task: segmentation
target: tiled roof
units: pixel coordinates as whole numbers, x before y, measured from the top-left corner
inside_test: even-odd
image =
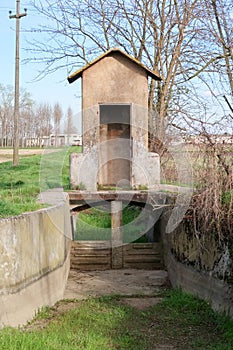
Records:
[[[118,53],[130,60],[145,70],[148,75],[149,76],[154,79],[157,80],[161,80],[161,78],[158,73],[158,72],[151,70],[145,66],[139,61],[132,56],[124,52],[118,48],[112,48],[95,59],[91,62],[73,73],[67,78],[70,84],[76,80],[81,77],[82,77],[83,72],[98,62],[102,59],[112,54],[113,53]]]

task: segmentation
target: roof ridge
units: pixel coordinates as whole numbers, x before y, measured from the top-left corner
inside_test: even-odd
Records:
[[[71,83],[78,79],[78,78],[82,77],[82,73],[86,70],[91,66],[95,64],[105,57],[107,57],[110,53],[114,52],[118,52],[145,70],[149,76],[156,80],[161,80],[159,73],[148,68],[141,62],[139,61],[134,57],[125,52],[117,47],[113,47],[96,58],[89,63],[88,63],[84,66],[70,75],[69,75],[67,79],[68,79],[69,83]]]

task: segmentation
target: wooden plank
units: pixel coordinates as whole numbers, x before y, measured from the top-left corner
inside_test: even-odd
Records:
[[[159,262],[159,263],[161,262],[161,258],[159,257],[144,257],[146,256],[137,257],[139,256],[133,257],[126,256],[125,258],[124,256],[124,261],[129,262],[135,263],[139,262],[137,263],[143,262],[147,263],[152,262],[157,262],[155,263]]]
[[[73,241],[71,251],[71,269],[80,270],[104,270],[111,269],[111,246],[109,241]]]
[[[73,241],[71,251],[71,269],[84,270],[104,270],[111,269],[111,257],[112,255],[111,242],[107,241]],[[123,268],[150,269],[160,269],[164,268],[163,264],[162,255],[162,248],[160,243],[133,243],[129,244],[124,244],[122,248],[123,248]]]
[[[83,257],[83,259],[81,258],[76,259],[72,260],[72,263],[81,264],[85,265],[86,264],[108,264],[110,260],[109,258],[105,258],[101,257],[102,258],[98,259],[96,257],[92,258],[94,257]]]
[[[89,245],[96,246],[101,245],[106,246],[110,246],[110,241],[102,240],[87,241],[83,240],[85,241],[72,241],[72,245],[76,245],[75,246],[80,244],[81,245]]]
[[[109,250],[85,250],[79,249],[81,250],[76,250],[72,252],[71,251],[71,256],[76,256],[85,255],[89,256],[91,255],[96,256],[111,255],[111,250],[107,249]]]
[[[164,268],[165,267],[161,264],[151,263],[124,263],[123,267],[126,268],[133,269],[137,269],[154,270],[160,270]]]
[[[139,250],[130,249],[126,250],[123,250],[123,253],[126,255],[146,255],[144,256],[149,255],[159,255],[160,257],[161,253],[160,251],[148,250],[150,251],[144,250]]]
[[[73,260],[71,264],[78,265],[82,265],[95,264],[99,265],[98,264],[102,265],[105,264],[109,264],[110,266],[110,259],[98,259],[100,260],[93,259],[89,258],[91,259],[83,259]]]
[[[128,246],[133,248],[136,249],[157,249],[155,248],[160,246],[160,243],[131,243],[129,244],[128,245]]]
[[[105,247],[107,246],[103,247],[105,246],[101,247],[97,247],[85,246],[75,246],[77,247],[73,247],[70,249],[74,251],[79,250],[91,250],[95,251],[108,250],[112,248],[110,247]]]
[[[84,257],[82,258],[78,258],[72,259],[72,262],[70,263],[79,264],[87,264],[91,263],[95,264],[93,263],[100,264],[108,264],[109,262],[109,265],[111,261],[109,257],[102,257],[98,259],[95,257]]]
[[[73,259],[71,260],[76,260],[80,259],[84,260],[82,259],[89,258],[96,259],[98,261],[100,259],[110,259],[111,255],[110,254],[106,255],[95,255],[91,254],[93,255],[85,255],[73,256]]]
[[[83,246],[75,246],[77,247],[73,247],[72,246],[71,251],[82,250],[98,251],[106,250],[110,250],[112,248],[110,247],[105,247],[107,246],[99,247]]]
[[[75,244],[77,245],[73,245],[72,248],[73,249],[80,248],[101,249],[110,249],[111,247],[111,245],[110,244],[106,245],[108,244],[96,244],[98,245],[90,244]]]
[[[152,244],[148,243],[142,244],[138,243],[134,244],[136,243],[129,243],[131,244],[126,244],[122,247],[124,247],[124,249],[129,250],[143,250],[147,251],[151,250],[155,250],[155,251],[163,249],[161,248],[163,247],[159,244]]]
[[[152,255],[161,255],[161,252],[160,251],[148,250],[137,250],[133,249],[131,250],[123,250],[125,255],[143,255],[147,256]]]
[[[109,265],[103,264],[105,265],[92,264],[88,264],[90,265],[72,265],[71,268],[73,270],[80,270],[84,271],[89,270],[87,271],[93,270],[91,271],[100,270],[110,270],[111,268],[111,266]]]

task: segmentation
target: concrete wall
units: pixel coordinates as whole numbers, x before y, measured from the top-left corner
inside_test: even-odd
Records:
[[[34,316],[36,311],[43,306],[52,305],[57,301],[62,299],[69,271],[70,259],[69,260],[70,251],[71,231],[69,207],[68,202],[66,201],[57,206],[0,220],[0,327],[7,325],[16,326],[25,323]]]
[[[84,185],[86,190],[91,191],[97,191],[97,184],[99,180],[99,170],[105,163],[101,158],[102,164],[101,163],[98,154],[100,148],[101,150],[101,145],[99,147],[93,146],[89,153],[85,154],[70,154],[70,183],[72,189],[79,189],[80,184]],[[133,156],[131,160],[131,169],[132,175],[131,184],[134,189],[140,189],[140,185],[144,185],[151,189],[157,188],[157,187],[160,182],[160,158],[158,154],[147,151],[144,146],[134,142],[134,149]],[[119,153],[120,155],[124,155],[124,148],[121,141],[121,147]],[[127,140],[125,142],[127,145]]]
[[[131,136],[134,142],[135,142],[143,146],[144,146],[144,148],[148,150],[148,105],[144,106],[139,104],[140,103],[134,103],[133,105],[132,103],[131,120]]]
[[[170,213],[166,211],[160,220],[160,229],[162,234],[164,250],[165,264],[166,265],[170,281],[173,287],[179,287],[185,291],[208,301],[214,309],[221,312],[225,312],[233,318],[233,285],[231,280],[233,273],[233,262],[228,243],[219,241],[218,237],[204,235],[201,237],[192,233],[191,229],[185,220],[173,233],[166,233],[166,227]]]
[[[98,150],[97,146],[93,146],[89,153],[85,154],[81,153],[74,153],[70,155],[70,184],[72,189],[85,189],[89,191],[97,191],[98,173]],[[86,188],[80,188],[80,185],[84,185]]]
[[[132,161],[132,186],[136,189],[140,188],[140,185],[149,187],[147,189],[152,189],[156,188],[156,185],[160,184],[160,158],[158,154],[150,152],[140,143],[134,141],[134,149]]]
[[[83,153],[85,154],[90,153],[94,145],[97,145],[99,141],[99,124],[100,126],[99,117],[99,105],[93,105],[92,107],[84,109],[82,109],[82,127],[83,147]]]

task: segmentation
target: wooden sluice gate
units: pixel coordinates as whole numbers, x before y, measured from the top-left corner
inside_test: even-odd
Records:
[[[96,206],[104,201],[109,202],[111,210],[111,236],[109,240],[95,240],[91,241],[79,240],[72,241],[71,256],[71,269],[82,270],[92,270],[125,269],[129,268],[138,269],[151,269],[159,270],[164,268],[163,257],[163,250],[162,243],[158,241],[146,243],[124,243],[122,235],[122,207],[123,203],[132,203],[144,207],[151,207],[152,203],[158,207],[166,205],[166,195],[163,193],[158,193],[150,198],[150,196],[147,191],[106,191],[98,192],[72,191],[69,193],[70,197],[71,210],[73,214],[89,207]]]

